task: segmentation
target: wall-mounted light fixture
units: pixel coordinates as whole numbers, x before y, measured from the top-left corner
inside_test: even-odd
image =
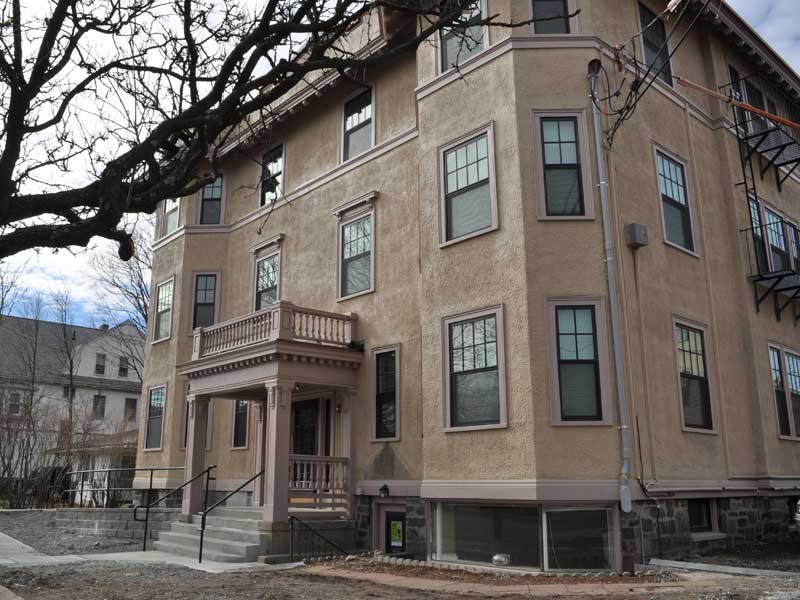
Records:
[[[381,498],[385,498],[389,497],[390,493],[388,486],[385,484],[379,488],[379,495]]]

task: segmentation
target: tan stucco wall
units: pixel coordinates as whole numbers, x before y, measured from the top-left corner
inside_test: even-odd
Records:
[[[357,90],[350,83],[331,89],[274,130],[266,146],[285,143],[284,189],[291,201],[254,220],[261,147],[230,156],[224,164],[228,233],[181,234],[155,251],[154,283],[176,273],[172,339],[149,347],[144,386],[169,383],[164,450],[139,453],[139,466],[184,464],[179,448],[184,385],[176,380],[175,365],[189,361],[192,272],[221,271],[220,321],[249,313],[253,307],[253,245],[282,232],[281,297],[302,306],[358,315],[359,338],[365,340],[365,359],[374,347],[401,343],[401,441],[387,444],[370,442],[369,359],[359,371],[359,390],[352,415],[354,475],[357,480],[610,480],[618,474],[620,454],[616,399],[612,401],[614,424],[586,427],[551,425],[547,352],[554,342],[548,337],[545,301],[555,297],[608,298],[599,199],[595,189],[584,192],[595,208],[593,221],[539,221],[533,152],[532,110],[582,110],[587,132],[592,136],[591,105],[587,97],[586,65],[599,55],[596,36],[613,45],[640,28],[634,0],[577,1],[579,26],[574,49],[564,47],[571,38],[559,38],[558,47],[521,29],[513,32],[516,49],[503,51],[457,77],[436,75],[436,48],[424,43],[416,53],[366,76],[375,86],[375,140],[378,148],[411,131],[407,141],[351,169],[339,167],[343,102]],[[800,444],[778,439],[767,352],[768,340],[799,349],[800,335],[789,318],[777,323],[768,304],[756,314],[739,230],[749,226],[746,201],[736,184],[741,178],[737,145],[719,118],[726,115],[717,101],[680,87],[672,91],[659,84],[647,93],[635,116],[622,128],[608,157],[611,203],[621,300],[622,350],[634,445],[634,474],[648,480],[723,481],[733,477],[800,474]],[[441,322],[443,317],[500,304],[504,306],[508,427],[489,431],[444,432]],[[447,247],[439,247],[439,147],[487,123],[493,123],[499,229]],[[380,192],[375,205],[375,293],[336,302],[336,206],[374,190]],[[711,435],[682,431],[672,316],[705,324],[716,428]],[[655,170],[654,143],[686,162],[697,252],[695,256],[665,244]],[[727,62],[734,53],[717,33],[707,29],[690,34],[674,61],[672,71],[713,89],[727,82]],[[213,441],[206,460],[220,466],[219,478],[244,479],[253,469],[252,452],[230,451],[230,410],[215,398]],[[771,174],[758,183],[761,197],[800,220],[800,185],[791,179],[779,194]],[[622,226],[636,222],[649,226],[650,245],[634,253],[622,241]],[[489,12],[521,19],[520,4],[491,0]],[[196,197],[182,201],[182,224],[196,222]],[[597,185],[593,138],[583,164]],[[492,47],[499,47],[512,31],[492,30]],[[250,448],[255,448],[252,418]]]

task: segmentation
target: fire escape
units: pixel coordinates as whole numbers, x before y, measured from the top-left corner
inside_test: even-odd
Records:
[[[743,178],[737,185],[744,188],[751,222],[751,226],[740,231],[746,246],[750,270],[749,278],[752,283],[757,312],[771,298],[777,321],[790,314],[796,326],[800,319],[800,232],[797,225],[764,203],[758,194],[757,185],[772,169],[779,192],[794,173],[800,174],[800,130],[790,127],[785,121],[800,123],[800,103],[777,89],[759,74],[740,79],[733,71],[733,80],[723,88],[728,97],[747,106],[731,104],[734,124],[734,132],[737,137]],[[752,108],[769,114],[761,114]]]

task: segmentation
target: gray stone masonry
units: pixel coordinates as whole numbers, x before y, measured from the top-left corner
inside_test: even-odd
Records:
[[[144,522],[133,521],[133,509],[129,508],[104,509],[100,508],[64,508],[56,510],[55,519],[56,527],[63,530],[80,535],[90,535],[113,538],[126,539],[142,539],[144,534]],[[154,509],[150,510],[148,532],[148,539],[156,539],[159,531],[169,531],[172,522],[178,521],[180,514],[180,510],[171,508],[165,509]],[[143,519],[146,514],[141,509],[138,516]]]
[[[427,560],[427,530],[425,512],[425,502],[419,498],[410,498],[406,500],[406,551],[417,560]]]

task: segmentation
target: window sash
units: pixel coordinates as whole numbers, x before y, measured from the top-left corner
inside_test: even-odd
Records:
[[[99,352],[96,356],[95,370],[95,374],[100,375],[104,375],[105,373],[106,355]]]
[[[659,79],[671,86],[673,82],[669,54],[669,48],[667,42],[666,23],[640,2],[639,6],[640,16],[640,23],[643,28],[651,26],[643,31],[642,38],[646,63],[648,66],[652,66],[654,74],[663,64],[664,67],[658,75]]]
[[[556,342],[559,392],[562,421],[598,421],[603,419],[602,408],[602,396],[599,364],[596,315],[595,306],[590,304],[582,305],[575,305],[555,306]],[[589,365],[593,367],[594,375],[595,410],[593,414],[570,415],[566,405],[566,393],[567,387],[563,378],[564,369],[562,367],[572,365]],[[591,320],[591,333],[578,332],[576,311],[590,310]],[[592,337],[592,359],[579,358],[579,338],[588,336]],[[565,336],[573,338],[576,351],[576,358],[562,358],[562,340]],[[574,324],[572,332],[565,332],[561,331],[560,316],[561,312],[571,312]]]
[[[492,313],[449,323],[447,330],[448,340],[448,360],[450,391],[450,427],[464,427],[500,424],[502,419],[501,413],[500,366],[498,319],[496,313]],[[490,378],[480,382],[495,388],[494,399],[484,390],[482,400],[487,401],[485,405],[476,409],[491,416],[484,418],[471,418],[462,415],[462,409],[477,408],[466,404],[470,400],[474,401],[475,397],[459,398],[459,381],[475,381],[475,375],[494,373],[494,382]],[[482,341],[476,341],[474,324],[481,322],[483,326]],[[483,360],[476,362],[476,352],[480,347]],[[456,341],[455,334],[458,328],[460,340]],[[465,329],[466,325],[472,325],[471,329]],[[456,352],[460,352],[460,358],[456,357]],[[471,360],[467,362],[467,356],[471,356]],[[484,366],[474,366],[479,362]],[[487,326],[492,321],[492,327]]]
[[[154,332],[154,341],[158,341],[169,338],[171,334],[171,320],[173,288],[173,281],[168,281],[161,284],[157,287],[156,300],[156,312]]]
[[[343,154],[343,159],[348,160],[366,151],[372,144],[372,90],[370,89],[348,101],[345,105],[344,117]],[[369,138],[366,148],[356,152],[351,149],[351,140],[358,133],[366,128],[369,128]]]
[[[195,279],[195,291],[193,317],[193,329],[200,327],[207,327],[213,325],[215,321],[215,316],[217,285],[217,276],[214,274],[198,274]],[[203,318],[210,319],[210,322],[201,322],[200,317],[202,313]],[[206,314],[210,312],[210,316]]]
[[[374,366],[375,372],[375,439],[392,439],[397,437],[398,414],[397,405],[397,350],[387,350],[375,353],[375,362]]]
[[[683,422],[685,427],[699,429],[713,429],[713,419],[704,335],[704,331],[676,322],[676,350],[678,358],[681,403],[683,408]],[[696,385],[696,390],[699,394],[699,398],[687,397],[687,391],[692,388],[693,381]],[[699,419],[693,419],[692,409],[700,409]],[[697,408],[689,403],[694,400],[699,400],[700,404]]]
[[[484,37],[484,27],[480,25],[474,25],[474,23],[480,21],[482,17],[481,2],[476,0],[472,8],[467,10],[461,18],[465,22],[457,26],[440,29],[440,69],[442,73],[456,67],[482,50],[485,46]],[[458,44],[454,57],[450,44],[452,40],[457,40]],[[462,18],[466,15],[466,19]]]
[[[256,264],[255,303],[255,310],[260,310],[269,306],[278,301],[278,284],[280,276],[280,255],[276,253],[272,255],[258,260]]]
[[[166,403],[166,389],[162,387],[151,389],[148,396],[148,406],[145,439],[145,449],[156,449],[161,447],[162,439],[163,419]]]
[[[563,19],[554,19],[550,21],[544,21],[534,22],[534,30],[536,34],[566,34],[570,33],[569,14],[566,0],[532,0],[532,11],[534,19],[563,16]]]
[[[372,264],[373,226],[372,213],[342,224],[340,228],[340,297],[346,297],[372,289],[373,283]],[[362,283],[354,282],[354,287],[350,287],[350,269],[365,262],[367,275]]]
[[[233,432],[233,437],[232,444],[233,448],[243,448],[247,447],[248,440],[249,408],[249,402],[245,400],[235,400],[234,407]]]
[[[174,232],[178,226],[180,204],[179,199],[167,199],[164,200],[162,224],[162,237]]]
[[[118,375],[120,377],[128,377],[129,363],[127,357],[121,356],[120,358],[119,356]]]
[[[205,185],[201,191],[201,205],[200,224],[220,224],[221,218],[222,184],[223,180],[222,176],[217,176],[214,182]]]
[[[784,362],[782,357],[782,353],[779,349],[770,347],[769,351],[770,355],[770,365],[772,384],[778,423],[778,433],[782,436],[792,436],[792,430],[790,422],[789,397],[785,385],[785,380],[783,372]]]
[[[265,154],[262,160],[262,167],[260,197],[260,206],[264,207],[267,203],[274,204],[279,199],[282,193],[283,159],[283,144],[277,146]]]

